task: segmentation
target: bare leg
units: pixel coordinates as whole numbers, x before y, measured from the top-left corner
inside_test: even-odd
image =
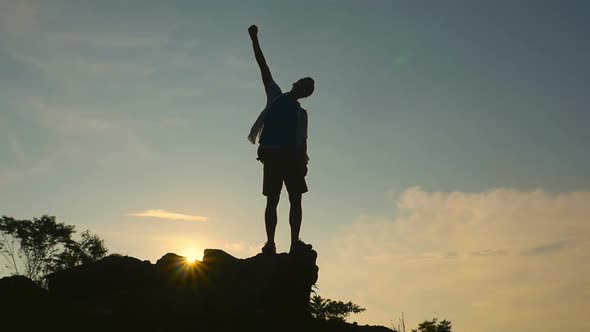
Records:
[[[301,226],[302,218],[302,208],[301,204],[302,196],[299,192],[298,194],[289,194],[290,206],[289,220],[291,229],[291,244],[296,243],[299,239],[300,230]]]
[[[267,203],[265,213],[265,222],[267,238],[267,243],[274,243],[276,226],[277,224],[277,212],[276,210],[279,202],[280,196],[278,195],[268,195],[267,198]]]

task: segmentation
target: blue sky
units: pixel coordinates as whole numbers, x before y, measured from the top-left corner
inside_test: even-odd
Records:
[[[246,29],[253,22],[259,25],[261,43],[276,82],[286,90],[299,78],[311,75],[316,81],[316,92],[302,103],[309,113],[310,192],[305,195],[302,237],[319,250],[320,292],[328,297],[353,300],[369,310],[356,318],[361,322],[387,324],[404,312],[411,323],[436,316],[451,319],[460,331],[523,330],[551,330],[550,323],[534,321],[556,309],[540,300],[559,295],[554,303],[582,303],[577,309],[588,309],[587,293],[567,292],[573,285],[584,287],[590,272],[579,267],[587,262],[590,173],[588,95],[590,46],[585,35],[590,5],[582,1],[497,1],[493,2],[443,1],[297,1],[210,2],[192,1],[2,1],[0,9],[0,213],[22,219],[47,214],[102,235],[112,251],[153,260],[170,251],[201,250],[208,247],[224,248],[240,258],[256,254],[264,240],[261,166],[255,159],[255,148],[245,137],[264,103],[264,93]],[[565,271],[575,270],[570,279],[553,276],[529,290],[530,280],[514,280],[513,275],[544,275],[559,262]],[[288,250],[287,202],[281,202],[278,233],[278,250]],[[193,221],[130,216],[153,209],[198,217]],[[574,332],[589,327],[571,310],[564,312]],[[408,274],[428,272],[445,276],[438,279],[407,278]],[[524,304],[509,297],[521,293]],[[448,295],[443,289],[463,289]]]

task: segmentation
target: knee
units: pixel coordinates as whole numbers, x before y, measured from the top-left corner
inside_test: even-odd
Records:
[[[289,194],[289,200],[292,206],[293,205],[301,205],[302,195],[300,194]]]
[[[280,196],[278,195],[271,195],[267,196],[267,207],[272,208],[276,208],[279,202]]]

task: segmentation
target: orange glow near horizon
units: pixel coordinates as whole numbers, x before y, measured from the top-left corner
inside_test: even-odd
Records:
[[[187,264],[188,263],[194,263],[199,260],[202,260],[203,256],[203,252],[200,250],[193,248],[187,248],[182,251],[182,255],[186,257]]]

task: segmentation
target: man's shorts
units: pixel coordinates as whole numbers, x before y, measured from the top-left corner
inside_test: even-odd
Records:
[[[282,189],[283,181],[289,194],[301,194],[307,192],[308,188],[305,179],[307,172],[307,165],[304,154],[289,150],[266,148],[258,148],[258,157],[263,163],[263,195],[267,196],[272,195],[279,195]]]

